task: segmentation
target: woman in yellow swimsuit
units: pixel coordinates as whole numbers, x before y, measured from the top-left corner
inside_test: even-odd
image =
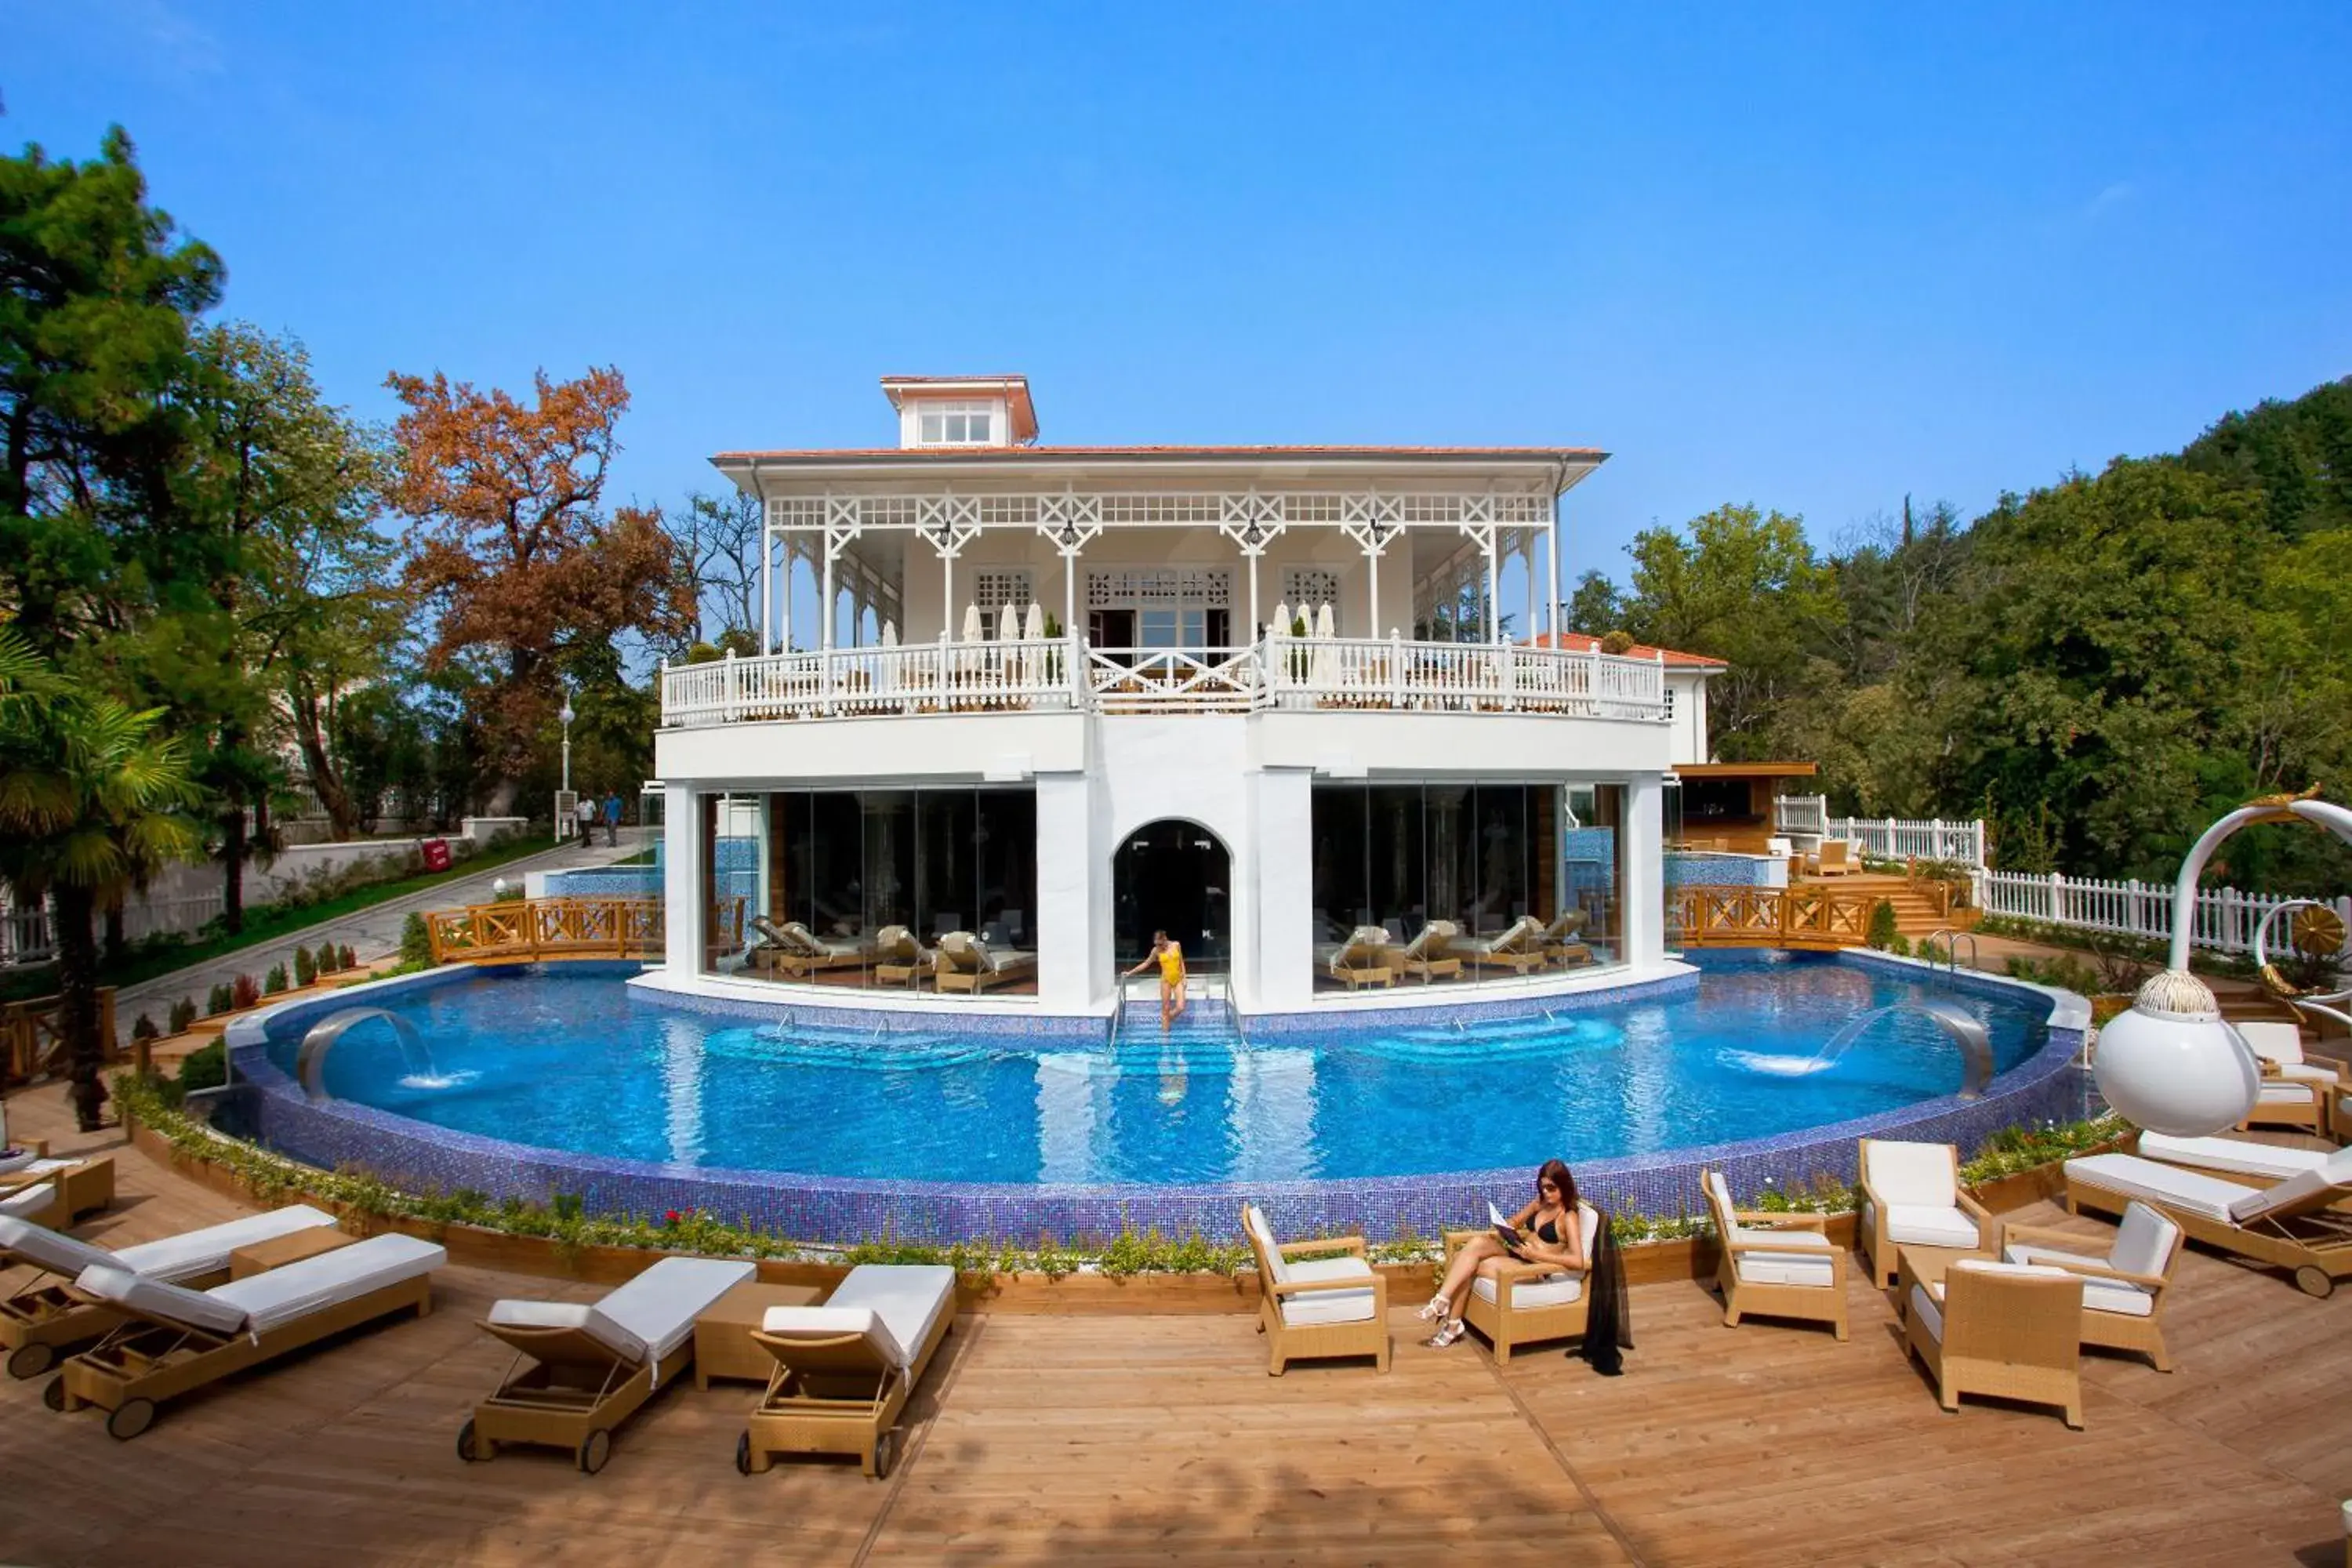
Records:
[[[1181,945],[1171,939],[1165,931],[1154,931],[1152,946],[1144,960],[1125,973],[1129,977],[1139,974],[1157,963],[1160,972],[1160,996],[1163,1032],[1185,1009],[1185,970]]]

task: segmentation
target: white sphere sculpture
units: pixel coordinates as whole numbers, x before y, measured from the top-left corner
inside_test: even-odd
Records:
[[[2150,978],[2139,990],[2132,1008],[2107,1023],[2099,1034],[2094,1069],[2100,1092],[2115,1110],[2142,1129],[2173,1135],[2200,1136],[2236,1124],[2252,1110],[2259,1090],[2260,1067],[2242,1037],[2221,1018],[2210,988],[2189,973],[2168,970]]]
[[[501,877],[494,879],[490,890],[493,901],[503,901],[510,896],[513,885],[505,878]]]

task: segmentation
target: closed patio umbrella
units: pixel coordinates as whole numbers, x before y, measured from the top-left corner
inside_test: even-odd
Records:
[[[1033,600],[1027,608],[1024,636],[1027,645],[1023,653],[1023,678],[1024,685],[1034,688],[1039,684],[1044,673],[1045,655],[1041,646],[1045,637],[1045,622],[1041,606]]]
[[[1314,649],[1312,658],[1312,678],[1318,688],[1327,688],[1336,682],[1338,660],[1335,650],[1328,646],[1335,637],[1334,621],[1331,605],[1327,601],[1317,610],[1312,632],[1314,639],[1319,646]]]
[[[968,603],[962,619],[961,640],[968,644],[976,644],[982,640],[982,626],[981,613],[976,603]]]

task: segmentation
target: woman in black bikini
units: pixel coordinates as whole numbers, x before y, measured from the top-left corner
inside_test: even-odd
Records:
[[[1506,1259],[1550,1264],[1566,1270],[1583,1271],[1589,1267],[1580,1224],[1576,1222],[1579,1200],[1575,1181],[1562,1160],[1548,1160],[1537,1174],[1537,1197],[1511,1217],[1510,1223],[1523,1238],[1517,1250],[1509,1249],[1491,1232],[1473,1239],[1456,1254],[1438,1291],[1418,1315],[1424,1321],[1440,1321],[1440,1328],[1425,1343],[1435,1349],[1451,1345],[1467,1332],[1456,1305],[1466,1300],[1475,1276],[1493,1278],[1500,1261]]]

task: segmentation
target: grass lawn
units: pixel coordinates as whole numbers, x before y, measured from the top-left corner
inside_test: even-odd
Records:
[[[297,931],[347,916],[411,893],[425,890],[554,847],[551,837],[519,838],[487,849],[439,873],[426,873],[362,887],[319,902],[295,906],[274,904],[247,907],[242,932],[233,936],[222,934],[175,943],[142,944],[117,964],[101,965],[100,983],[104,985],[125,986],[273,941]],[[49,994],[56,990],[56,970],[51,963],[12,970],[0,976],[0,1001]]]

